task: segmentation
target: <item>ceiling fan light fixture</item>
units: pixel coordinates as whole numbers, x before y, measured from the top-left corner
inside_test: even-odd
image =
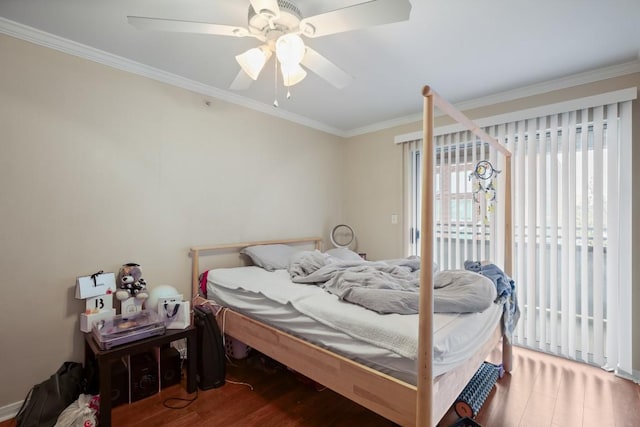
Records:
[[[256,80],[266,63],[272,55],[271,50],[264,46],[250,49],[243,53],[235,57],[237,61],[243,70],[251,79]]]
[[[281,71],[283,79],[283,85],[286,87],[292,86],[302,81],[306,77],[307,73],[299,64],[281,64]]]
[[[262,70],[272,55],[276,53],[275,67],[281,66],[282,75],[286,86],[294,85],[305,78],[306,72],[310,71],[338,89],[344,89],[354,78],[312,48],[305,46],[301,36],[315,38],[408,20],[412,9],[411,0],[352,0],[342,7],[313,15],[304,17],[296,4],[297,0],[248,0],[247,26],[240,26],[192,21],[134,16],[127,16],[128,23],[139,29],[240,37],[251,37],[260,41],[263,45],[236,56],[241,69],[229,87],[234,90],[248,89],[252,81],[257,80]],[[273,76],[277,84],[280,77],[276,71]]]
[[[290,65],[299,64],[303,59],[305,52],[305,46],[303,40],[298,34],[293,33],[289,33],[279,37],[276,42],[275,46],[276,54],[278,61],[282,64],[283,68]]]

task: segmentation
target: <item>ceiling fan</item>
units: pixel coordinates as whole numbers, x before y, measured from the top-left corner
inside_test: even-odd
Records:
[[[303,80],[307,75],[305,68],[313,72],[338,89],[345,87],[354,79],[322,55],[305,44],[301,36],[313,38],[390,23],[408,20],[411,8],[410,0],[373,0],[304,18],[297,6],[289,0],[250,0],[248,12],[248,27],[242,27],[209,23],[135,16],[127,16],[129,23],[139,29],[206,34],[239,37],[253,37],[263,43],[235,57],[241,69],[229,88],[233,90],[241,90],[248,89],[253,81],[257,79],[261,71],[274,52],[275,53],[282,77],[284,86],[292,86]]]

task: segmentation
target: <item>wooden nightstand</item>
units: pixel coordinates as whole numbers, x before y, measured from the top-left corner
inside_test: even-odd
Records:
[[[91,333],[85,333],[85,367],[91,360],[96,360],[99,370],[100,392],[101,399],[99,423],[100,427],[109,427],[111,423],[111,373],[112,363],[124,357],[129,359],[131,355],[145,352],[154,349],[158,349],[164,344],[168,344],[174,341],[186,338],[187,342],[187,377],[186,390],[190,393],[195,392],[197,387],[196,380],[197,340],[196,328],[191,326],[182,330],[167,330],[165,334],[152,337],[115,347],[109,350],[101,350]],[[158,360],[158,369],[160,369],[160,360]],[[157,381],[160,382],[160,376]]]

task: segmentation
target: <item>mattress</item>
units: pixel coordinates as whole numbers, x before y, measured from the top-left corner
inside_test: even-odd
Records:
[[[207,297],[217,303],[303,339],[409,383],[416,385],[418,315],[379,314],[356,305],[341,301],[318,286],[292,283],[286,270],[267,271],[255,266],[209,270],[207,277]],[[501,319],[502,306],[495,305],[481,313],[451,314],[434,314],[434,344],[433,377],[438,376],[462,364],[492,336]]]

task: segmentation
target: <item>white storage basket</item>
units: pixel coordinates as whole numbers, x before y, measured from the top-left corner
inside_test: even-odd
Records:
[[[225,351],[228,356],[234,359],[243,359],[247,357],[251,349],[250,347],[234,338],[225,334]]]

